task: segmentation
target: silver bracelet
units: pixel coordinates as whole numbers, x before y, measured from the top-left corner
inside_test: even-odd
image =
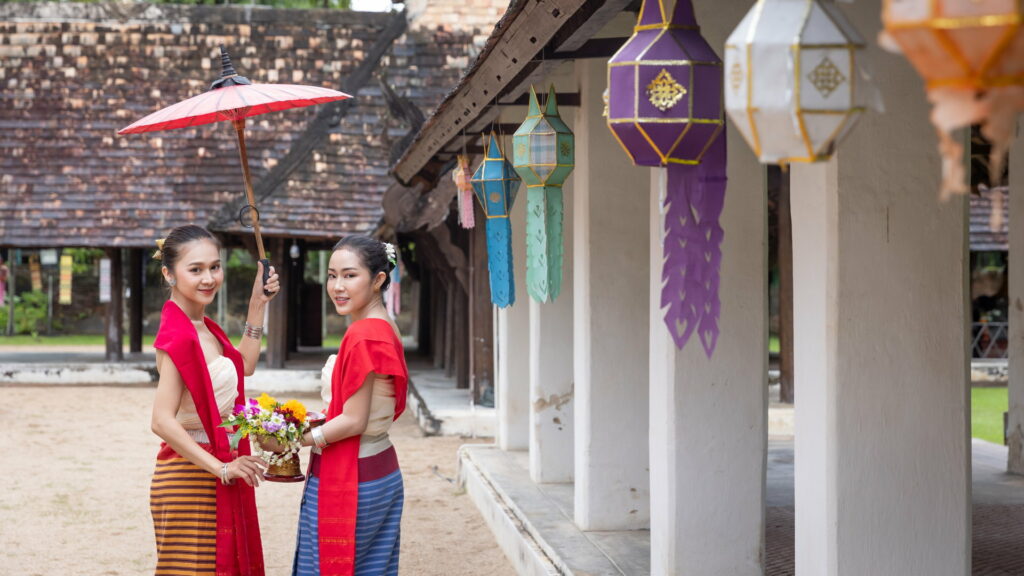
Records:
[[[228,462],[223,462],[221,470],[221,480],[224,485],[230,485],[227,477],[228,467]]]
[[[326,447],[328,443],[325,438],[323,431],[321,427],[315,427],[311,429],[311,437],[316,447],[321,450]]]
[[[244,336],[252,338],[257,340],[261,340],[263,330],[263,326],[252,326],[247,321],[244,325]]]

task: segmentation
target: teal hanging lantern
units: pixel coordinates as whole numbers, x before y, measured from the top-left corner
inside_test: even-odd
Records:
[[[511,164],[505,160],[499,144],[497,135],[492,132],[485,150],[485,157],[471,178],[471,183],[475,194],[487,218],[486,229],[491,296],[492,302],[502,308],[512,305],[515,301],[514,278],[512,259],[511,229],[509,218],[509,212],[515,200],[520,181]]]
[[[513,166],[527,186],[527,289],[532,298],[539,302],[554,301],[560,293],[562,278],[563,252],[563,185],[574,167],[574,134],[559,116],[554,88],[552,84],[542,113],[535,90],[531,87],[528,117],[513,135]]]

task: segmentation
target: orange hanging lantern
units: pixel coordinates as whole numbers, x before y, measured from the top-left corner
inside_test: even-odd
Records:
[[[962,146],[950,135],[954,129],[981,123],[982,132],[992,143],[990,176],[997,181],[1001,175],[1004,156],[1012,139],[1016,115],[1024,109],[1024,32],[1021,28],[1022,9],[1020,0],[883,0],[883,30],[879,43],[887,49],[904,54],[925,80],[929,99],[934,105],[931,118],[938,132],[943,163],[942,195],[965,192]]]

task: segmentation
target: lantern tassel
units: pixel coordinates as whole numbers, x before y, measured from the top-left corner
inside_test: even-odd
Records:
[[[468,156],[464,154],[457,155],[457,164],[453,171],[453,180],[455,181],[458,192],[459,201],[457,205],[458,209],[459,222],[463,229],[471,229],[475,228],[474,197],[471,181],[470,164]]]
[[[528,192],[527,203],[527,290],[531,297],[538,302],[554,301],[560,293],[562,278],[563,252],[563,191],[561,187],[529,187]]]
[[[475,228],[475,222],[473,194],[471,189],[469,190],[459,190],[461,208],[460,215],[460,224],[465,229],[471,229]]]
[[[492,303],[501,308],[511,306],[515,301],[515,291],[512,261],[511,227],[509,218],[489,218],[486,222],[489,276]]]
[[[664,319],[678,349],[682,349],[696,330],[708,357],[712,357],[719,334],[718,320],[720,312],[719,287],[722,241],[725,235],[719,221],[723,207],[726,184],[725,137],[724,131],[717,138],[699,165],[669,164],[668,169],[667,193],[664,200],[665,218],[664,260],[662,274],[663,283],[661,305],[667,308]]]

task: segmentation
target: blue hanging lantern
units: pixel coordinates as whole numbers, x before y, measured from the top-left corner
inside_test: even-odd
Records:
[[[492,131],[485,152],[485,157],[472,177],[471,182],[475,194],[482,207],[487,219],[486,228],[491,296],[493,304],[503,308],[512,305],[515,301],[514,277],[512,258],[511,228],[509,218],[509,212],[515,200],[520,180],[510,163],[505,160],[496,134]]]
[[[544,112],[540,108],[536,92],[531,85],[528,116],[513,136],[513,166],[527,186],[527,292],[538,302],[554,301],[560,293],[562,278],[563,252],[563,185],[574,167],[574,135],[558,114],[554,85],[551,85]]]

